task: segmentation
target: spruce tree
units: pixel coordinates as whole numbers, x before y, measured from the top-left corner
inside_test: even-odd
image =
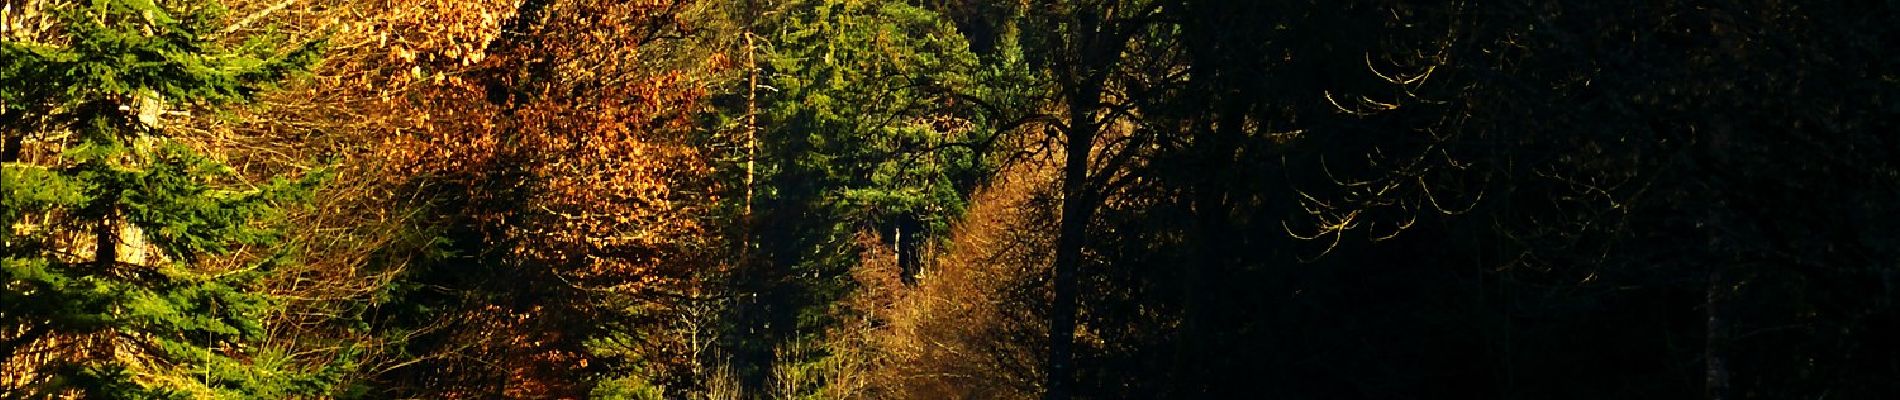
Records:
[[[971,113],[954,106],[958,98],[947,89],[977,86],[980,61],[948,20],[927,9],[903,2],[814,0],[777,3],[751,23],[756,46],[740,49],[742,57],[756,57],[756,76],[742,76],[734,95],[752,100],[725,110],[730,126],[753,130],[757,154],[740,154],[733,158],[758,164],[730,169],[748,174],[729,177],[731,186],[742,190],[727,197],[745,211],[744,252],[735,285],[752,294],[734,310],[737,372],[750,385],[761,386],[773,368],[793,368],[816,359],[802,354],[776,354],[800,341],[813,339],[839,316],[833,304],[852,290],[849,269],[858,263],[855,234],[870,230],[909,256],[903,264],[911,267],[925,238],[948,231],[948,223],[964,206],[962,195],[987,173],[982,151],[992,133],[979,128]]]
[[[262,318],[273,306],[272,298],[257,290],[255,282],[286,261],[281,250],[247,258],[235,268],[214,261],[277,247],[283,207],[307,195],[316,175],[251,183],[214,158],[195,151],[159,122],[171,110],[208,112],[244,102],[316,62],[320,43],[291,43],[262,35],[239,41],[226,37],[223,8],[216,2],[129,0],[84,0],[49,11],[57,22],[44,40],[29,42],[11,34],[0,45],[0,99],[9,146],[0,198],[0,326],[15,327],[0,333],[0,361],[26,378],[3,390],[32,397],[77,394],[90,398],[273,398],[322,392],[326,369],[295,366],[285,352],[258,348],[265,331]],[[16,158],[28,144],[52,156],[27,163]]]

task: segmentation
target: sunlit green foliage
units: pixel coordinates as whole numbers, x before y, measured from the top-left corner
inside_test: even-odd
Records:
[[[212,107],[243,102],[314,62],[319,43],[286,44],[259,37],[229,49],[218,39],[219,5],[96,0],[56,11],[65,30],[55,43],[0,42],[0,99],[20,124],[3,128],[64,145],[56,161],[37,164],[7,162],[4,196],[4,266],[0,266],[0,321],[24,330],[0,356],[9,360],[22,351],[61,347],[86,356],[65,358],[40,367],[30,392],[50,395],[71,390],[102,398],[252,398],[320,394],[330,390],[328,369],[293,365],[281,350],[254,347],[265,331],[261,320],[274,303],[252,285],[281,263],[294,262],[294,249],[276,248],[280,210],[302,200],[322,174],[251,184],[217,161],[173,139],[163,125],[168,109],[214,111]],[[242,266],[215,267],[210,258],[238,256]]]
[[[740,271],[740,285],[756,285],[761,297],[739,309],[741,323],[763,332],[737,345],[760,361],[787,341],[820,333],[836,314],[830,305],[851,289],[846,270],[856,263],[856,234],[879,231],[893,241],[893,230],[908,229],[904,234],[929,236],[948,230],[948,219],[963,212],[965,194],[985,175],[987,139],[995,134],[958,105],[958,90],[978,87],[979,62],[952,26],[929,10],[897,1],[799,1],[776,5],[756,27],[759,83],[755,88],[741,71],[732,96],[756,95],[754,109],[740,103],[723,111],[738,129],[748,129],[748,117],[756,117],[757,165],[754,188],[744,188],[744,176],[732,176],[733,187],[757,192],[753,199],[734,192],[727,201],[750,201],[755,214],[748,228],[748,271]],[[741,372],[758,378],[766,373],[762,364],[758,367]]]

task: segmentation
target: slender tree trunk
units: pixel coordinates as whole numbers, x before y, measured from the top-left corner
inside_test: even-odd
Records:
[[[1050,342],[1045,399],[1064,400],[1072,398],[1074,345],[1078,307],[1078,271],[1089,223],[1096,205],[1087,187],[1089,161],[1095,130],[1091,115],[1094,106],[1090,96],[1073,100],[1070,107],[1071,127],[1066,134],[1062,210],[1055,263],[1053,267],[1053,286],[1054,296],[1051,307]]]
[[[745,174],[745,199],[743,219],[749,223],[754,199],[755,175],[755,164],[757,157],[757,109],[758,69],[755,56],[756,50],[754,35],[749,30],[743,33],[746,42],[748,86],[746,113],[746,151]],[[743,244],[749,246],[749,239]]]
[[[101,217],[95,228],[96,239],[95,244],[95,262],[102,271],[108,271],[116,266],[118,259],[118,244],[119,228],[114,214],[108,211],[107,215]]]

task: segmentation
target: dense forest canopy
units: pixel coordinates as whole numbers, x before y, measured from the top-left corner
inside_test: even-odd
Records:
[[[1900,51],[1900,4],[1891,1],[1655,0],[1564,1],[1226,0],[13,0],[0,13],[0,398],[657,398],[677,399],[990,398],[1549,398],[1876,399],[1900,395]]]

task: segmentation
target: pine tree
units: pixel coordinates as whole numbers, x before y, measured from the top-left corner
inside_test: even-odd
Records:
[[[912,267],[923,238],[947,232],[949,220],[962,213],[964,194],[988,171],[983,152],[991,135],[969,111],[956,107],[956,95],[947,89],[977,86],[979,60],[949,20],[927,9],[902,2],[813,0],[777,3],[760,12],[747,36],[754,41],[734,59],[757,60],[728,95],[746,100],[726,109],[727,126],[748,130],[746,148],[757,152],[734,154],[746,166],[727,169],[744,176],[727,176],[729,187],[739,189],[725,197],[742,209],[742,253],[734,285],[750,295],[735,306],[733,344],[737,373],[752,386],[761,386],[773,367],[788,368],[814,360],[774,353],[798,342],[817,338],[838,316],[833,304],[851,291],[849,268],[859,263],[856,235],[871,230],[910,257],[904,264]]]
[[[224,38],[223,9],[217,2],[93,0],[49,10],[56,23],[48,40],[32,43],[13,36],[0,43],[0,97],[11,156],[27,143],[56,156],[34,162],[6,159],[0,206],[0,326],[14,327],[0,333],[0,361],[7,365],[9,392],[31,396],[74,394],[102,398],[271,398],[323,392],[329,368],[295,366],[286,352],[255,347],[266,331],[261,319],[273,306],[272,298],[254,289],[255,282],[289,259],[276,245],[283,207],[306,197],[319,174],[252,184],[214,158],[195,151],[160,122],[177,111],[214,111],[220,106],[242,103],[316,62],[321,43],[288,43],[263,36],[237,41]],[[232,268],[218,261],[241,255],[247,261]]]

